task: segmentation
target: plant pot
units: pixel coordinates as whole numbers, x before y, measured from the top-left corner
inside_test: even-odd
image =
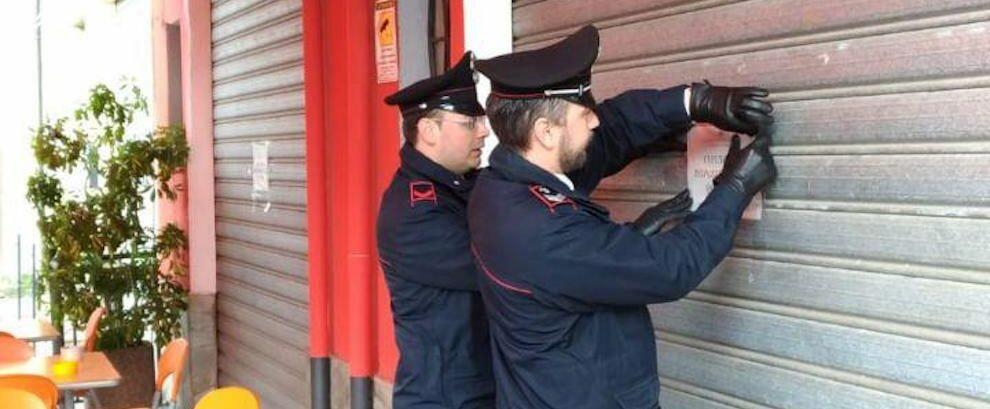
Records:
[[[144,344],[140,346],[108,351],[104,351],[115,368],[121,376],[121,383],[113,388],[104,388],[95,390],[103,409],[125,409],[137,407],[148,407],[151,403],[153,397],[155,385],[155,376],[153,347],[149,344]],[[95,409],[95,405],[88,403],[87,409]]]

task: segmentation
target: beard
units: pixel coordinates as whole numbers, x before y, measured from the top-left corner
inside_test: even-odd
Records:
[[[563,137],[562,150],[559,160],[559,165],[563,173],[568,173],[583,167],[587,159],[586,146],[581,147],[573,146],[573,141],[569,134],[565,134]]]

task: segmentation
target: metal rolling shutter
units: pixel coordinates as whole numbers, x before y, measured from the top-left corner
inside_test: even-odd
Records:
[[[216,194],[218,366],[220,385],[245,385],[261,395],[264,408],[309,408],[307,253],[304,147],[304,133],[301,1],[214,0],[212,17],[215,135],[215,190]],[[271,208],[266,212],[261,205],[252,206],[251,193],[252,143],[269,141],[270,193]]]
[[[990,408],[990,147],[990,1],[870,0],[706,0],[548,0],[515,2],[514,27],[516,49],[534,48],[592,21],[602,28],[602,54],[594,73],[595,92],[601,99],[635,87],[664,87],[708,78],[716,84],[766,86],[773,89],[779,127],[774,149],[781,176],[769,192],[763,221],[743,223],[732,255],[688,299],[652,308],[659,344],[663,408]],[[661,155],[644,159],[604,183],[595,195],[610,206],[618,219],[630,219],[648,204],[677,192],[685,186],[685,164],[682,155]]]

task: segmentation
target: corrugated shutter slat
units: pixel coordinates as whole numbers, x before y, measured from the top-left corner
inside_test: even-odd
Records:
[[[265,407],[290,408],[309,408],[307,248],[306,226],[304,105],[300,0],[259,1],[255,0],[213,1],[214,136],[217,254],[219,378],[221,385],[244,385],[258,393]],[[252,144],[267,141],[270,191],[265,199],[252,198]]]
[[[778,131],[773,146],[781,176],[767,193],[763,221],[742,223],[731,256],[685,301],[651,307],[658,336],[663,408],[990,408],[990,230],[990,1],[864,0],[686,1],[680,0],[515,1],[513,13],[516,50],[541,47],[590,22],[602,29],[602,53],[592,76],[596,96],[603,99],[630,88],[660,88],[707,79],[722,85],[761,85],[773,89]],[[685,188],[685,162],[682,153],[647,156],[603,183],[593,196],[610,207],[617,220],[631,220],[644,208]]]

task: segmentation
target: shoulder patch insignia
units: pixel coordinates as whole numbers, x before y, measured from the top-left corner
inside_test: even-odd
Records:
[[[437,199],[435,187],[432,182],[426,181],[414,181],[409,184],[410,200],[410,207],[414,207],[417,202],[432,202],[435,206],[437,203]]]
[[[530,185],[530,192],[542,203],[547,206],[551,213],[555,213],[555,208],[561,205],[568,204],[576,209],[577,207],[574,201],[562,194],[554,191],[542,185]]]

